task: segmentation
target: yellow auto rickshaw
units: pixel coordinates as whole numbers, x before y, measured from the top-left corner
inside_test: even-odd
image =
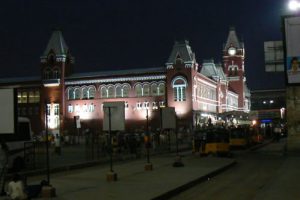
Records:
[[[210,154],[218,156],[224,155],[228,156],[230,155],[229,140],[229,131],[223,127],[210,127],[203,131],[201,148],[200,149],[200,155],[208,155]]]

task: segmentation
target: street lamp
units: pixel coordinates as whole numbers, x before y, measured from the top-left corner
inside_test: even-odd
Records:
[[[290,0],[288,6],[291,11],[296,11],[300,9],[300,2],[299,2],[295,0],[291,0],[291,2]]]
[[[147,153],[147,163],[145,164],[145,168],[143,168],[147,171],[151,171],[153,168],[152,163],[150,163],[150,151],[149,153],[150,149],[149,151],[150,145],[150,139],[151,137],[149,131],[149,121],[148,108],[146,108],[146,137],[145,135],[146,140],[145,142]]]

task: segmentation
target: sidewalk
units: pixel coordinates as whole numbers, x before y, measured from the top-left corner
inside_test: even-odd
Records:
[[[101,199],[110,200],[127,199],[134,200],[165,199],[193,185],[217,174],[235,164],[234,159],[209,157],[203,158],[193,155],[187,155],[182,158],[185,167],[171,167],[176,156],[173,154],[154,157],[150,160],[154,167],[154,171],[144,171],[144,167],[146,160],[131,161],[114,165],[114,170],[118,175],[118,181],[114,182],[106,182],[106,175],[109,170],[109,165],[105,165],[94,167],[52,175],[50,180],[51,184],[56,188],[57,197],[51,199],[67,200],[76,199],[76,200],[91,199]],[[36,177],[31,177],[27,180],[29,184],[37,183],[41,180]]]

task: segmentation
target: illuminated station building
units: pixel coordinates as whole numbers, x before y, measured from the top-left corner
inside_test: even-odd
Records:
[[[191,128],[201,125],[211,118],[213,122],[218,119],[220,114],[234,111],[248,113],[250,109],[250,93],[246,85],[244,62],[245,52],[243,43],[239,42],[235,30],[231,28],[226,42],[223,49],[223,64],[215,64],[213,60],[208,60],[199,65],[188,41],[176,42],[164,67],[154,68],[146,68],[112,71],[102,71],[86,73],[72,73],[74,59],[59,29],[53,32],[46,48],[40,58],[40,77],[27,77],[0,79],[1,88],[13,87],[18,89],[18,115],[31,118],[33,131],[38,133],[45,129],[45,121],[47,112],[48,125],[51,130],[59,130],[63,133],[67,132],[73,132],[75,128],[74,117],[79,115],[83,128],[88,128],[94,131],[101,131],[103,122],[103,103],[113,101],[124,101],[125,107],[125,120],[126,130],[130,131],[145,128],[146,110],[148,110],[151,129],[156,129],[160,127],[160,107],[175,107],[177,117],[179,125]]]

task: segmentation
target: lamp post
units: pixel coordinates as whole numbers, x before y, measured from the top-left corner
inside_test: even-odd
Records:
[[[48,110],[48,103],[46,99],[45,102],[45,106],[44,104],[45,112],[45,131],[46,141],[45,139],[46,143],[46,165],[47,181],[48,185],[50,185],[50,172],[49,167],[50,169],[49,164],[49,146],[48,141],[49,143],[48,137],[49,133],[48,135],[48,113],[49,115]]]
[[[149,122],[148,107],[146,110],[146,140],[145,142],[147,154],[147,163],[145,165],[144,169],[147,171],[151,171],[153,168],[152,163],[150,163],[150,151],[149,153],[150,149],[149,151],[150,147],[150,139],[149,126]]]
[[[175,130],[176,148],[176,158],[174,164],[173,162],[173,167],[182,167],[185,165],[182,162],[181,158],[179,154],[178,139],[178,134],[179,124],[179,120],[178,120],[180,116],[181,113],[178,112],[178,116],[177,117],[175,112],[175,120],[176,126],[175,124],[175,128],[174,132]]]

